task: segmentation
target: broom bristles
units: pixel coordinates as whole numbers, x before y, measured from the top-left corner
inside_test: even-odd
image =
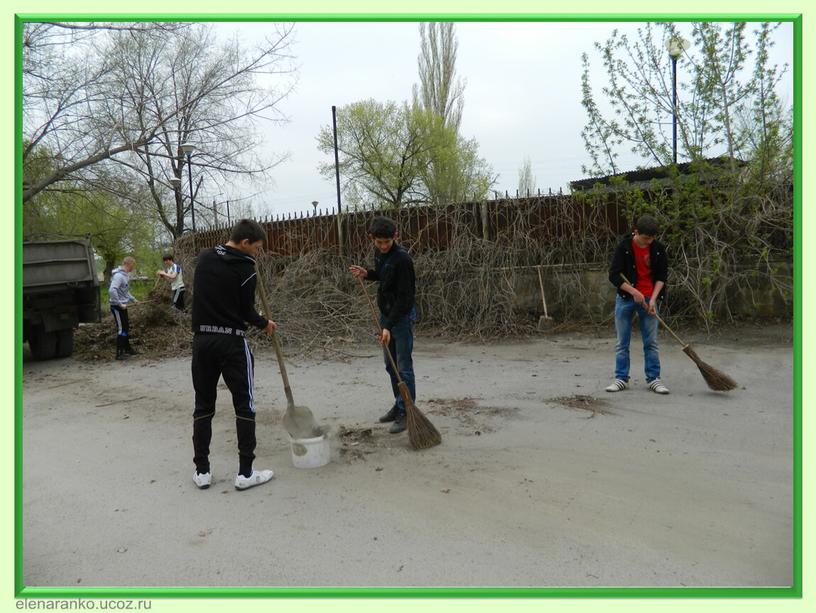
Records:
[[[441,436],[439,432],[428,419],[416,406],[411,399],[406,387],[402,395],[404,403],[406,407],[406,423],[408,432],[409,442],[414,449],[425,449],[441,444]],[[399,384],[401,388],[405,386],[404,382]]]
[[[703,361],[688,344],[682,349],[695,363],[698,367],[709,388],[715,391],[728,391],[736,389],[738,385],[731,377]]]

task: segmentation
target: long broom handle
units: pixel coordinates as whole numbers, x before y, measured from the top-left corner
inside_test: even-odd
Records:
[[[294,406],[294,401],[289,381],[281,348],[275,332],[273,331],[271,335],[272,342],[274,347],[282,378],[284,385],[284,389],[287,400],[289,406]],[[257,286],[258,293],[267,319],[271,319],[271,311],[268,304],[266,293],[264,289],[260,274],[256,274]]]
[[[688,343],[684,342],[665,322],[659,315],[656,311],[654,315],[658,320],[674,337],[679,343],[685,347],[688,346]],[[624,274],[620,273],[621,278],[628,284],[633,287],[634,287]]]
[[[373,303],[369,294],[361,278],[357,277],[360,286],[367,299],[375,328],[378,330],[380,335],[382,336],[382,329],[377,318]],[[403,384],[400,374],[389,348],[387,345],[383,345],[385,349],[399,384]]]

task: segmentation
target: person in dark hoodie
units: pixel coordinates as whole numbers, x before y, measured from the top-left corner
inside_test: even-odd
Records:
[[[412,260],[407,250],[397,243],[399,236],[395,223],[387,217],[376,217],[371,222],[368,235],[374,245],[374,269],[354,265],[350,267],[351,274],[357,278],[378,282],[377,301],[380,312],[380,323],[383,330],[380,341],[383,346],[389,347],[402,379],[406,384],[412,399],[416,399],[415,382],[412,358],[413,340],[413,325],[416,320],[415,299],[415,274]],[[384,350],[386,369],[389,375],[395,402],[388,412],[378,419],[382,423],[394,422],[389,430],[392,434],[406,430],[406,409],[398,388],[398,379]]]
[[[127,306],[128,302],[138,303],[136,299],[129,291],[129,273],[135,268],[135,258],[128,256],[123,259],[122,266],[117,268],[112,271],[109,289],[109,306],[117,327],[116,360],[126,359],[137,353],[130,344],[129,320]]]
[[[212,481],[209,454],[218,379],[222,376],[232,395],[235,412],[239,460],[239,470],[234,483],[236,489],[243,490],[268,482],[273,476],[273,470],[253,470],[255,444],[255,406],[253,393],[254,358],[246,338],[247,323],[270,335],[278,328],[275,322],[259,315],[255,310],[256,268],[254,259],[266,239],[266,234],[256,221],[244,219],[235,224],[228,243],[201,251],[198,256],[194,274],[192,312],[193,345],[191,370],[195,396],[193,419],[193,439],[195,471],[193,481],[201,489],[207,489]]]
[[[660,379],[660,364],[657,338],[658,322],[656,315],[659,304],[663,300],[668,271],[668,261],[664,245],[657,241],[658,225],[653,217],[644,215],[636,220],[634,232],[619,243],[613,255],[609,271],[609,280],[617,289],[615,312],[616,341],[615,380],[605,388],[607,392],[617,392],[629,388],[630,357],[629,352],[633,315],[637,311],[644,351],[644,364],[646,380],[649,390],[659,394],[668,394],[669,390]]]

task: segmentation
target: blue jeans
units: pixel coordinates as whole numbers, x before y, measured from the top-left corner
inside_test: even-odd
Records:
[[[412,313],[402,318],[390,328],[391,337],[389,348],[396,364],[400,376],[407,386],[412,400],[416,399],[415,384],[415,379],[412,360],[414,311]],[[404,416],[406,409],[399,391],[398,380],[387,354],[384,348],[383,352],[386,369],[389,375],[396,405],[400,414]],[[384,319],[381,315],[379,323],[384,326]]]
[[[615,350],[616,357],[615,364],[615,379],[629,380],[630,360],[629,350],[631,335],[633,314],[637,311],[644,351],[645,373],[647,383],[660,377],[660,365],[657,339],[658,321],[656,317],[648,314],[647,310],[632,299],[624,299],[619,294],[616,298],[615,311],[615,324],[617,335]]]

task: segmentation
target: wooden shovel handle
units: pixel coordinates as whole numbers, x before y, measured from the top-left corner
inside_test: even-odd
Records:
[[[540,289],[545,319],[549,319],[546,302],[541,267],[537,267],[537,271]]]
[[[276,355],[283,382],[288,405],[290,407],[294,407],[293,395],[291,389],[280,344],[275,332],[270,335]],[[257,290],[264,310],[264,314],[268,320],[272,317],[259,269],[256,272]]]
[[[658,320],[674,337],[679,343],[685,347],[689,345],[683,341],[665,322],[659,315],[656,311],[654,315]],[[626,277],[623,273],[620,273],[621,278],[628,284],[633,287],[634,286]]]

